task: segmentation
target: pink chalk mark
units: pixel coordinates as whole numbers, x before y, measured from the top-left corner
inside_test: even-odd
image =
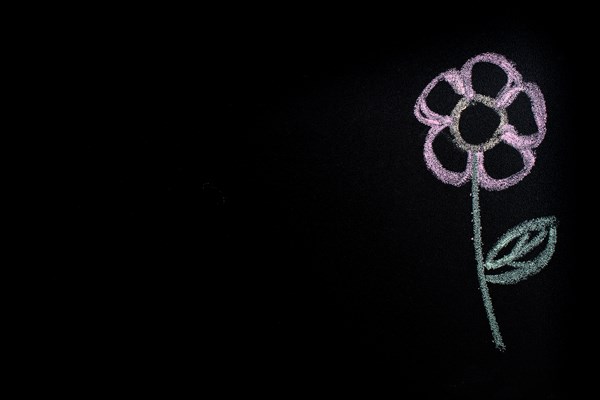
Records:
[[[461,78],[457,70],[451,69],[439,75],[432,81],[428,84],[418,99],[414,109],[414,113],[417,119],[424,124],[431,127],[436,126],[449,126],[452,120],[449,115],[441,115],[434,112],[427,106],[426,100],[430,93],[436,85],[442,81],[446,81],[458,95],[464,95],[464,86]]]
[[[518,71],[514,67],[514,65],[503,56],[498,54],[490,53],[483,53],[468,60],[461,69],[460,74],[465,86],[465,97],[472,99],[475,94],[472,84],[472,70],[474,65],[481,62],[491,63],[501,68],[507,76],[507,82],[495,98],[499,99],[504,97],[513,89],[521,86],[522,81],[522,77]]]
[[[456,93],[470,100],[475,96],[472,84],[472,69],[476,63],[485,62],[497,65],[507,74],[507,82],[495,98],[495,104],[498,109],[506,109],[515,100],[519,93],[523,93],[530,99],[532,111],[537,128],[537,132],[527,135],[521,135],[514,126],[509,123],[502,127],[502,141],[516,149],[521,155],[524,165],[521,171],[505,178],[497,179],[490,177],[484,169],[484,152],[479,152],[477,156],[479,180],[480,186],[488,190],[502,190],[510,187],[521,181],[525,176],[529,174],[535,162],[535,156],[532,150],[540,144],[545,137],[547,116],[545,102],[542,92],[537,85],[533,83],[523,82],[521,74],[516,70],[513,64],[502,55],[491,53],[484,53],[469,59],[459,71],[451,69],[437,76],[427,85],[417,100],[414,110],[414,114],[419,121],[431,128],[425,141],[424,150],[424,157],[427,166],[440,181],[456,186],[464,185],[471,177],[473,155],[468,151],[468,159],[465,171],[461,172],[450,171],[443,167],[433,150],[432,143],[442,130],[452,124],[452,117],[435,113],[427,105],[427,97],[438,83],[446,80]]]
[[[525,83],[520,87],[515,89],[515,93],[503,101],[499,107],[505,108],[510,106],[519,93],[524,93],[530,99],[532,111],[537,128],[537,132],[529,135],[520,135],[515,128],[511,125],[509,129],[506,129],[502,138],[504,142],[518,149],[531,148],[537,147],[545,137],[547,116],[545,102],[542,92],[536,84],[532,83]]]
[[[480,187],[490,191],[498,191],[506,189],[520,182],[525,176],[529,174],[535,162],[535,157],[532,150],[528,149],[516,149],[519,151],[523,161],[524,167],[518,172],[508,177],[500,179],[496,179],[489,176],[484,166],[484,152],[478,153],[477,159],[478,165],[477,164]]]
[[[455,186],[461,186],[468,182],[471,177],[472,163],[472,156],[470,152],[468,154],[467,164],[465,170],[462,172],[456,172],[448,170],[443,166],[435,154],[432,144],[436,137],[447,127],[442,126],[440,127],[432,127],[429,132],[425,141],[424,152],[425,161],[427,166],[438,179],[445,183]]]

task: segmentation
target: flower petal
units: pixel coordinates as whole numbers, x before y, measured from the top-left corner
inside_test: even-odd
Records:
[[[490,149],[485,151],[485,158],[484,167],[487,174],[496,179],[508,177],[522,170],[524,165],[523,159],[519,150],[512,146],[503,142],[497,143],[497,145]]]
[[[527,149],[516,149],[519,151],[523,161],[524,166],[520,171],[508,177],[500,179],[496,179],[489,176],[486,171],[484,165],[484,153],[480,151],[477,155],[479,183],[481,187],[490,191],[497,191],[506,189],[520,182],[525,176],[529,174],[535,162],[535,156],[531,149],[525,148]]]
[[[443,116],[436,113],[429,108],[426,102],[428,96],[436,85],[442,81],[446,81],[458,95],[464,95],[464,85],[458,71],[454,69],[451,69],[439,75],[428,84],[417,100],[414,110],[414,114],[419,121],[431,127],[438,126],[448,126],[451,122],[451,116]]]
[[[535,148],[541,143],[545,136],[546,130],[546,125],[547,117],[544,97],[541,91],[537,85],[533,83],[524,83],[522,87],[505,99],[501,107],[508,107],[521,92],[527,95],[531,103],[531,108],[537,129],[535,133],[528,135],[520,135],[517,130],[513,125],[507,125],[505,130],[502,135],[502,140],[507,143],[518,149],[529,148]]]
[[[432,145],[433,151],[441,164],[447,169],[454,172],[462,172],[467,164],[469,152],[461,148],[456,143],[456,141],[448,126],[447,128],[443,128],[433,141]]]
[[[468,60],[463,66],[460,73],[465,86],[465,97],[472,99],[475,94],[472,84],[472,70],[474,65],[481,62],[491,63],[501,68],[507,74],[507,82],[497,95],[496,99],[502,99],[512,90],[516,87],[520,87],[522,83],[522,75],[516,70],[511,62],[503,56],[495,53],[483,53]]]
[[[471,175],[472,156],[470,152],[468,155],[466,169],[462,172],[457,172],[451,171],[443,167],[443,166],[437,157],[432,146],[434,140],[446,126],[440,126],[438,127],[432,127],[429,132],[425,141],[424,150],[424,157],[427,166],[438,179],[442,182],[456,186],[461,186],[467,182]]]

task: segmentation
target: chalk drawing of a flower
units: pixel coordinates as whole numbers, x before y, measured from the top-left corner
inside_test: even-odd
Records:
[[[557,221],[555,217],[542,217],[526,221],[507,231],[484,257],[479,202],[479,187],[492,191],[504,190],[518,183],[531,172],[535,162],[534,150],[543,140],[546,133],[546,123],[547,117],[544,96],[536,83],[524,82],[522,77],[511,62],[501,55],[492,53],[484,53],[469,59],[460,70],[452,69],[440,74],[429,83],[418,98],[413,112],[419,121],[430,127],[424,146],[424,158],[427,167],[441,182],[460,187],[471,179],[471,189],[474,242],[478,276],[484,304],[495,345],[502,351],[505,347],[494,312],[487,283],[506,284],[516,283],[538,272],[548,264],[554,252],[557,236]],[[500,123],[490,139],[480,144],[471,144],[464,140],[459,129],[460,118],[464,110],[478,102],[498,113]],[[489,176],[484,166],[484,153],[502,142],[513,147],[520,153],[524,167],[518,172],[506,178],[496,179]],[[472,69],[476,63],[491,63],[501,68],[507,76],[507,82],[494,98],[475,93],[472,84]],[[456,172],[446,169],[440,162],[433,149],[433,141],[445,128],[449,128],[454,144],[467,154],[467,164],[464,171]],[[529,98],[537,132],[522,136],[510,122],[506,110],[521,92]],[[431,110],[427,104],[427,98],[436,85],[445,80],[461,98],[449,115],[441,115]],[[545,246],[536,256],[527,258],[528,253],[538,250],[545,241]],[[490,274],[494,270],[503,271],[496,274]],[[501,250],[510,249],[500,256]]]

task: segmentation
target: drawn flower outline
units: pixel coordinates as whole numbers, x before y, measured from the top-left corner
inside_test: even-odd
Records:
[[[518,283],[537,273],[547,266],[554,253],[557,239],[557,219],[553,217],[539,217],[525,221],[510,229],[498,239],[486,256],[484,251],[480,202],[480,187],[492,191],[504,190],[521,181],[531,170],[535,162],[534,149],[543,141],[546,131],[546,112],[545,101],[541,91],[534,83],[525,82],[512,63],[503,56],[492,53],[484,53],[469,59],[460,70],[451,69],[439,75],[430,82],[419,96],[415,105],[414,114],[419,121],[430,127],[424,146],[424,157],[427,167],[443,183],[460,186],[471,180],[471,199],[474,252],[480,291],[495,345],[501,351],[506,349],[494,311],[488,283],[505,285]],[[500,116],[500,123],[491,138],[480,144],[470,144],[463,139],[459,127],[462,112],[472,103],[481,103],[495,111]],[[488,176],[484,166],[484,153],[502,142],[519,151],[523,161],[523,169],[507,178],[497,179]],[[472,67],[479,62],[491,63],[501,68],[507,74],[507,82],[494,98],[475,93],[472,84]],[[456,146],[467,153],[467,164],[463,172],[456,172],[445,169],[434,152],[432,143],[444,128],[449,128]],[[508,119],[507,107],[523,92],[530,100],[537,131],[529,135],[520,135]],[[446,81],[461,98],[456,105],[450,115],[441,115],[432,111],[427,104],[427,99],[432,90],[442,81]],[[536,255],[529,254],[536,248],[544,248]],[[509,251],[498,257],[504,249]]]
[[[426,165],[438,179],[447,184],[461,186],[468,182],[472,175],[473,162],[477,162],[477,167],[480,186],[487,190],[494,191],[506,189],[521,181],[531,170],[535,162],[534,149],[543,141],[546,131],[546,108],[543,94],[535,83],[525,82],[513,64],[501,55],[493,53],[483,53],[468,60],[460,70],[450,69],[440,74],[429,83],[418,98],[414,108],[414,114],[419,121],[430,127],[424,146],[424,154]],[[468,144],[462,137],[458,128],[461,112],[474,102],[482,103],[497,112],[500,117],[500,124],[491,139],[479,145]],[[484,153],[501,142],[507,144],[519,152],[523,161],[523,168],[518,172],[506,178],[496,179],[489,176],[484,166]],[[483,62],[493,64],[501,68],[507,76],[507,82],[494,98],[475,93],[472,84],[472,71],[475,64]],[[454,142],[459,148],[467,153],[467,164],[464,171],[456,172],[446,169],[439,160],[433,149],[433,142],[444,128],[450,128]],[[529,135],[521,135],[509,121],[506,110],[521,92],[530,100],[537,131]],[[427,104],[427,98],[436,85],[443,81],[447,82],[450,86],[461,98],[450,115],[441,115],[431,110]]]

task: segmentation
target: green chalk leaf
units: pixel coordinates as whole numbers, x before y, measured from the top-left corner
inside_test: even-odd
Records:
[[[557,239],[557,221],[555,217],[543,217],[525,221],[507,231],[495,244],[486,257],[485,266],[487,270],[492,270],[507,266],[513,267],[508,271],[492,275],[486,275],[486,280],[491,283],[506,284],[513,284],[523,280],[538,272],[548,264],[554,252]],[[535,258],[528,260],[523,258],[529,253],[545,242],[545,246]],[[511,250],[504,256],[498,257],[501,250],[509,247],[513,242],[514,244]]]

